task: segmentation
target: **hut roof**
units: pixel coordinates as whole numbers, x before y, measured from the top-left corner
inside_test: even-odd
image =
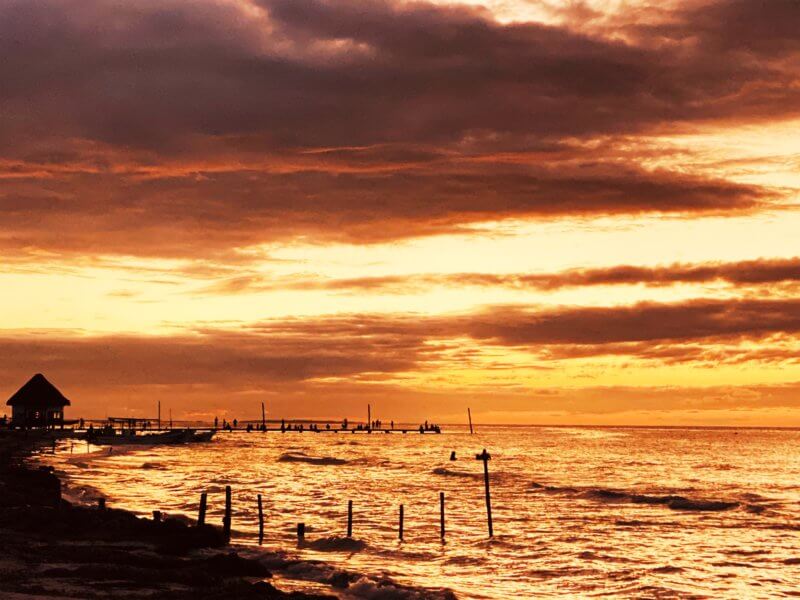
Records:
[[[40,373],[37,373],[24,385],[7,401],[7,405],[16,406],[42,407],[65,406],[70,405],[70,401],[52,384]]]

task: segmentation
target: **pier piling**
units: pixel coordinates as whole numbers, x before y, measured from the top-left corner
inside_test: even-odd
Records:
[[[399,512],[399,538],[402,542],[404,533],[404,505],[400,503]]]
[[[476,460],[483,460],[484,472],[485,492],[485,496],[489,537],[493,537],[493,527],[491,505],[490,490],[488,466],[488,462],[491,457],[485,448],[482,453],[476,455]]]
[[[444,492],[440,492],[440,536],[443,542],[445,538],[445,496]]]
[[[468,408],[468,416],[469,422],[470,434],[472,434],[474,433],[472,421],[471,416],[471,411],[469,407]]]
[[[257,497],[258,510],[259,526],[259,544],[263,544],[264,530],[263,510],[262,503],[262,498],[261,494],[258,494]]]
[[[202,491],[200,498],[199,512],[198,514],[197,527],[205,525],[205,521],[207,506],[207,493]]]
[[[348,500],[348,512],[347,533],[347,537],[350,538],[352,537],[353,511],[353,504],[352,500]]]
[[[223,520],[223,532],[225,539],[229,541],[231,536],[231,507],[232,495],[231,486],[226,486],[225,491],[226,496],[225,501],[225,510]]]
[[[305,534],[305,523],[301,522],[297,524],[297,534],[298,542],[300,542],[304,540]]]

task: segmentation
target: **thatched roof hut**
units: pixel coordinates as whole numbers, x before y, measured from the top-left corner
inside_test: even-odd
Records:
[[[63,407],[70,405],[70,401],[51,383],[41,373],[37,373],[13,395],[9,399],[6,404],[12,407],[12,424],[18,426],[52,426],[58,424],[63,424]]]

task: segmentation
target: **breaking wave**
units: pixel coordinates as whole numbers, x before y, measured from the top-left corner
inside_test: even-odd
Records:
[[[740,507],[740,502],[732,501],[693,499],[678,495],[648,495],[604,488],[580,488],[547,486],[533,482],[532,489],[548,493],[559,494],[611,503],[625,503],[649,505],[663,505],[672,510],[691,511],[724,511]]]

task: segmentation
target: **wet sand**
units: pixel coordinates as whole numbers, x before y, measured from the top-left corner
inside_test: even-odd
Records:
[[[0,430],[0,596],[10,599],[74,598],[79,599],[129,598],[190,599],[260,599],[291,598],[297,600],[317,600],[336,596],[280,591],[268,581],[272,576],[265,562],[241,556],[227,548],[221,529],[208,525],[199,528],[169,517],[161,522],[137,517],[126,511],[112,508],[100,509],[71,504],[61,496],[61,483],[49,468],[25,466],[24,459],[38,444],[49,444],[51,438]],[[347,581],[330,581],[334,585],[347,585]]]

